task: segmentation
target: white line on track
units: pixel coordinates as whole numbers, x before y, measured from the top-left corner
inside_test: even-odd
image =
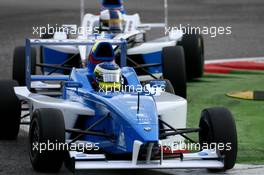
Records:
[[[211,60],[207,60],[206,59],[205,64],[222,63],[228,62],[241,61],[257,61],[264,62],[264,57],[252,57],[250,58],[231,58],[223,59]]]

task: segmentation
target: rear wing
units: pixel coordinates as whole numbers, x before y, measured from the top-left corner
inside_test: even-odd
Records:
[[[168,0],[163,0],[164,2],[164,22],[162,23],[145,23],[144,25],[144,23],[139,26],[139,28],[145,29],[146,30],[152,28],[161,28],[168,27]],[[80,24],[82,24],[83,18],[85,14],[85,0],[80,0]],[[120,3],[120,9],[121,7],[124,11],[123,3],[123,0],[118,0]],[[99,0],[102,2],[102,6],[104,2],[104,0]],[[108,7],[111,8],[111,7],[112,6]],[[105,8],[107,8],[106,6]]]
[[[100,41],[109,42],[110,44],[119,46],[121,51],[120,60],[120,66],[124,68],[127,64],[126,51],[127,53],[126,41],[122,39],[121,40],[105,39],[81,40],[69,39],[65,40],[45,39],[26,39],[26,85],[29,90],[31,89],[31,82],[36,81],[69,81],[70,79],[70,75],[31,75],[31,47],[34,46],[45,46],[68,45],[81,46],[79,45],[86,46],[91,46],[95,44],[96,42]]]

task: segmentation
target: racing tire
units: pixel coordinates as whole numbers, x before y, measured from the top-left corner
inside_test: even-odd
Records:
[[[13,80],[16,80],[19,84],[21,86],[25,86],[26,84],[26,48],[23,46],[19,47],[16,47],[14,51],[13,58]],[[31,74],[33,74],[33,76],[36,72],[36,54],[37,56],[36,50],[35,48],[31,48]]]
[[[237,136],[236,125],[233,117],[231,113],[228,109],[219,107],[214,108],[204,109],[202,112],[200,121],[199,125],[200,129],[199,136],[199,142],[201,145],[208,144],[206,145],[213,144],[217,144],[218,146],[216,149],[224,164],[224,167],[221,169],[210,169],[208,170],[215,171],[224,171],[233,168],[235,164],[237,155]],[[218,149],[220,147],[220,143],[222,148],[224,144],[224,148]]]
[[[188,81],[193,79],[195,78],[199,78],[203,76],[204,64],[204,43],[202,35],[192,33],[194,34],[184,34],[180,45],[184,48],[185,57],[186,67],[186,76]]]
[[[167,47],[163,48],[162,52],[163,68],[163,78],[169,80],[174,89],[175,94],[184,98],[186,98],[187,92],[186,77],[185,64],[184,51],[182,47],[180,46],[174,46],[172,47]]]
[[[21,103],[19,99],[17,97],[14,91],[14,87],[19,85],[16,81],[10,80],[0,80],[0,89],[1,87],[0,96],[0,109],[2,117],[1,116],[0,129],[0,140],[14,140],[17,138],[19,131],[20,124],[21,110]]]
[[[56,148],[57,149],[51,149],[52,147],[48,149],[48,145],[61,145],[65,144],[65,125],[63,115],[60,110],[54,109],[44,108],[46,109],[36,109],[33,114],[32,120],[30,125],[29,136],[29,153],[31,162],[34,170],[41,172],[52,173],[59,172],[64,161],[65,157],[65,150]],[[46,149],[40,151],[41,144],[46,145]]]

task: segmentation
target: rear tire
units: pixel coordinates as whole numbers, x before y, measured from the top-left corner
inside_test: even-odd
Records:
[[[198,34],[184,34],[181,43],[181,45],[184,49],[185,56],[186,70],[186,75],[188,80],[191,80],[195,78],[199,78],[203,76],[204,62],[204,43],[202,35]]]
[[[14,91],[14,87],[19,85],[16,81],[10,80],[1,80],[0,83],[0,89],[1,87],[0,94],[0,109],[2,117],[1,116],[0,129],[0,140],[13,140],[17,138],[19,131],[20,124],[21,110],[21,104]]]
[[[186,82],[186,76],[185,65],[184,52],[183,48],[179,46],[175,46],[173,47],[167,47],[163,48],[162,54],[163,66],[163,78],[169,80],[174,89],[175,94],[180,96],[184,98],[186,98],[187,91]]]
[[[233,168],[235,164],[237,155],[237,135],[235,122],[231,113],[228,109],[224,108],[210,108],[202,111],[199,127],[200,127],[199,137],[199,141],[201,145],[204,144],[209,144],[213,143],[220,144],[218,143],[223,144],[225,145],[225,149],[219,151],[220,154],[223,158],[224,165],[223,169],[219,169],[222,171],[227,170]],[[210,170],[214,171],[218,171],[220,170],[218,169],[211,169]],[[226,147],[227,143],[229,145],[228,148]]]
[[[65,156],[65,150],[49,150],[45,149],[42,153],[34,148],[34,144],[39,146],[41,144],[47,144],[49,143],[54,145],[65,144],[65,127],[63,115],[61,111],[56,109],[36,109],[33,114],[32,120],[30,125],[29,138],[29,148],[30,148],[29,152],[32,165],[34,169],[39,172],[46,172],[50,173],[59,171],[63,163]]]
[[[19,47],[16,47],[14,51],[13,60],[13,80],[16,80],[19,84],[21,86],[25,86],[26,84],[26,48],[23,46]],[[35,48],[31,48],[31,74],[33,74],[33,76],[36,72],[36,50]]]

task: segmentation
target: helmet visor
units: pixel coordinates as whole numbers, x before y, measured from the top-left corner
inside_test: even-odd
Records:
[[[103,82],[120,82],[120,74],[113,74],[109,73],[111,74],[104,74],[103,77]]]

